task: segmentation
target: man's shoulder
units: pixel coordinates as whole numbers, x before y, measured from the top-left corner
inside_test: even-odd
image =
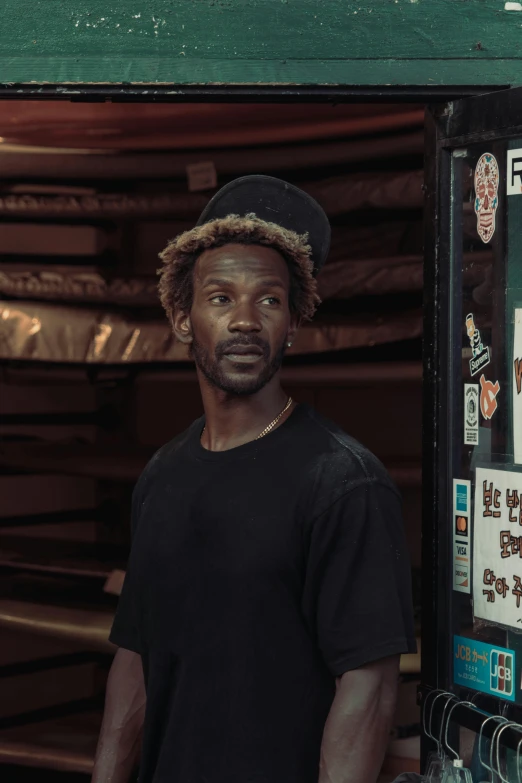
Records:
[[[171,466],[173,461],[175,461],[179,453],[188,442],[195,427],[197,427],[200,420],[196,420],[183,432],[177,435],[159,448],[156,451],[147,463],[138,480],[136,487],[143,491],[146,486],[158,475],[159,475],[165,466]]]
[[[306,418],[305,425],[312,447],[310,452],[309,469],[315,485],[331,487],[333,494],[343,494],[356,487],[365,484],[382,484],[397,493],[396,488],[386,469],[379,459],[366,447],[336,424],[307,405],[305,410]]]

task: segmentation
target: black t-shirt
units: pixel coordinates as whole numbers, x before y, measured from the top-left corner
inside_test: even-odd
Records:
[[[415,651],[411,598],[411,577],[398,493],[380,462],[362,446],[308,407],[300,404],[284,424],[266,437],[224,452],[209,452],[200,443],[203,419],[160,449],[148,464],[134,489],[132,521],[133,542],[125,581],[110,638],[115,644],[139,653],[143,662],[147,702],[139,783],[317,783],[320,746],[324,726],[335,691],[335,677],[381,657]]]

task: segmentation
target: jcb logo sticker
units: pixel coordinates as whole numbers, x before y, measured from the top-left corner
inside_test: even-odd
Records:
[[[514,680],[516,668],[516,651],[500,648],[475,639],[458,636],[454,636],[453,682],[458,685],[511,701],[515,701],[515,693]]]
[[[511,695],[513,688],[513,655],[504,651],[493,649],[491,653],[490,666],[490,685],[491,691],[507,696]]]

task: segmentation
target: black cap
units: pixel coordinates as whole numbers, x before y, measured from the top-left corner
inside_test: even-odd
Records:
[[[308,241],[312,250],[311,256],[314,266],[314,277],[318,273],[325,261],[329,251],[331,232],[329,221],[322,207],[307,193],[285,181],[267,175],[248,175],[233,180],[218,191],[209,202],[198,219],[197,226],[217,218],[224,218],[231,214],[243,216],[253,212],[261,220],[274,223],[300,234],[308,233]]]

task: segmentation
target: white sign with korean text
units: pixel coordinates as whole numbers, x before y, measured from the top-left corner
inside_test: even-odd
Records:
[[[522,472],[506,471],[489,468],[477,468],[476,473],[473,536],[473,611],[475,616],[495,624],[507,626],[522,630]]]
[[[507,195],[518,195],[522,194],[522,149],[507,150],[507,161],[506,184]]]
[[[522,464],[522,308],[515,308],[514,329],[513,360],[512,368],[513,378],[512,394],[513,406],[513,436],[514,462],[517,464]]]

